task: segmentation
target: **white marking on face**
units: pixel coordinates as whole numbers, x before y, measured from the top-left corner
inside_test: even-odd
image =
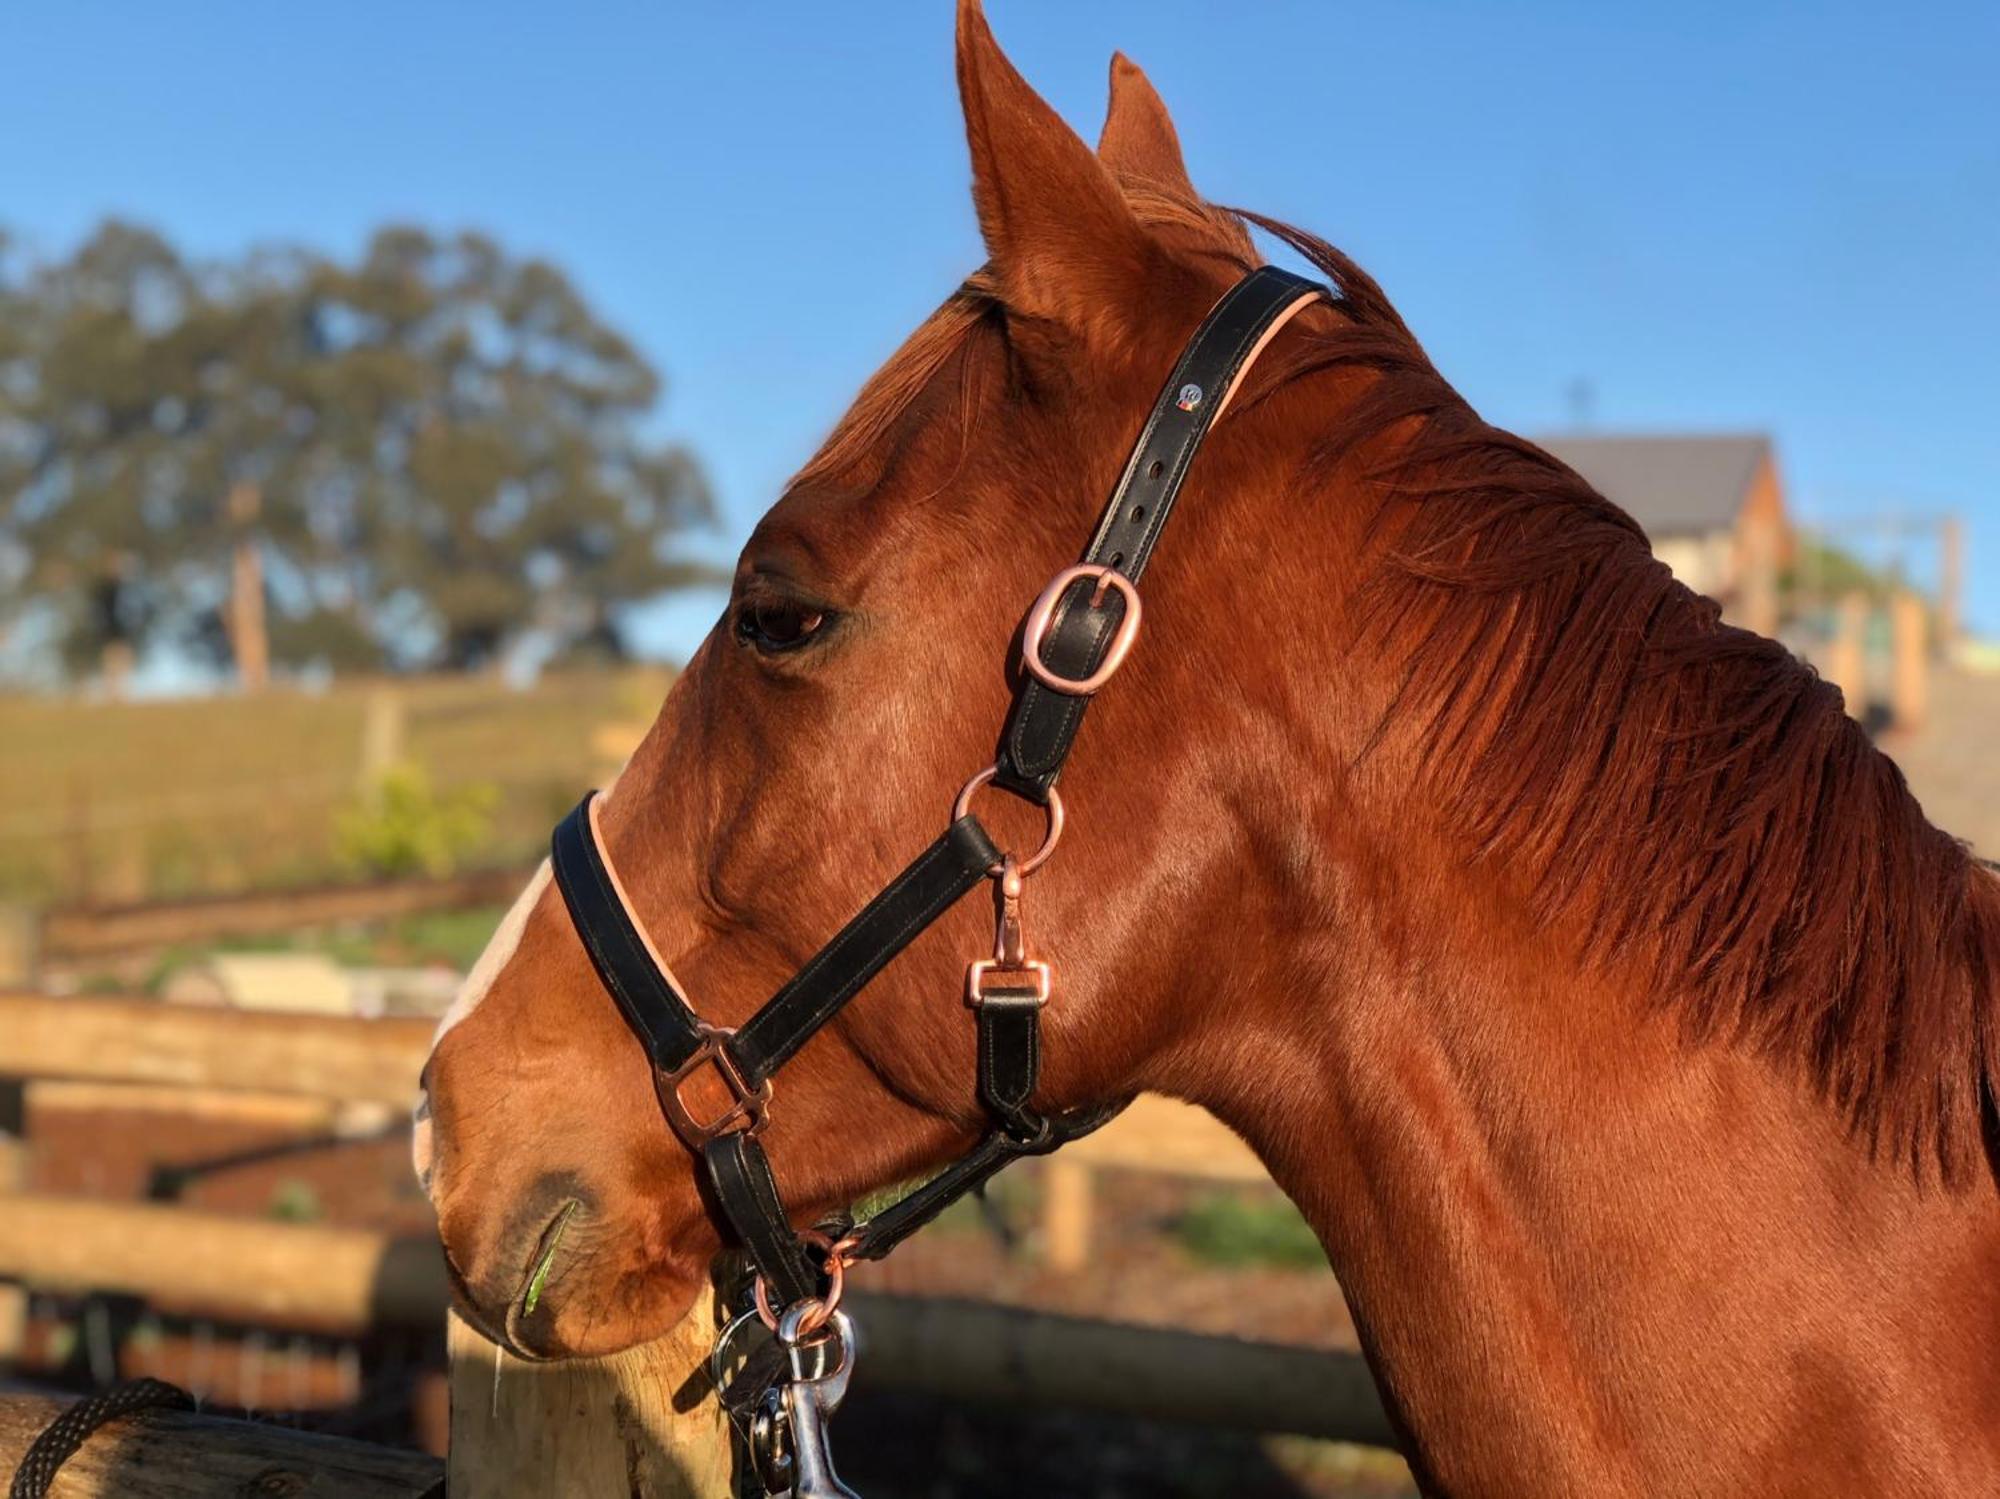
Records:
[[[552,879],[552,867],[546,858],[529,883],[503,918],[440,1022],[433,1039],[433,1050],[448,1032],[472,1013],[487,995],[499,973],[513,957],[529,916]]]
[[[526,887],[506,913],[441,1019],[432,1039],[432,1054],[449,1031],[475,1011],[516,951],[528,918],[552,880],[552,864],[545,858]],[[416,1174],[427,1193],[430,1189],[434,1164],[433,1124],[428,1092],[421,1089],[413,1110],[412,1157]],[[607,803],[618,778],[614,776],[599,797]]]
[[[514,955],[529,916],[552,878],[551,864],[545,860],[505,916],[458,991],[434,1034],[432,1053],[448,1031],[472,1013],[487,994],[497,976]],[[434,1164],[433,1126],[428,1091],[420,1089],[413,1113],[412,1164],[420,1184],[429,1192]]]

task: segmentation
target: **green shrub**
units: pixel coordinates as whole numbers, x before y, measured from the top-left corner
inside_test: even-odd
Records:
[[[1220,1191],[1201,1198],[1172,1224],[1175,1239],[1188,1254],[1205,1263],[1229,1267],[1264,1265],[1285,1268],[1326,1268],[1325,1254],[1310,1226],[1287,1199],[1267,1197],[1250,1198]]]
[[[323,1216],[323,1209],[317,1191],[310,1182],[296,1178],[285,1178],[276,1185],[267,1209],[267,1215],[272,1219],[283,1222],[310,1223],[319,1221]]]
[[[452,873],[463,856],[486,841],[492,832],[491,813],[498,800],[497,789],[489,784],[469,784],[445,792],[434,788],[427,772],[419,764],[404,762],[388,768],[360,802],[336,813],[335,844],[343,863],[384,877],[421,873],[439,877]]]

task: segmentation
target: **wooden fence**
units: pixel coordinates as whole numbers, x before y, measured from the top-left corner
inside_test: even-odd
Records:
[[[266,1495],[300,1499],[444,1499],[444,1464],[427,1455],[271,1425],[164,1409],[122,1418],[86,1443],[61,1469],[51,1499],[146,1499],[150,1496]],[[35,1437],[74,1402],[66,1397],[0,1392],[0,1478],[13,1475]]]
[[[439,878],[392,880],[201,897],[184,901],[59,907],[47,911],[40,919],[39,946],[43,961],[68,965],[134,952],[286,932],[350,922],[383,921],[416,914],[511,902],[529,878],[521,869],[478,870]]]
[[[1359,1356],[1029,1313],[978,1303],[856,1294],[871,1343],[868,1383],[973,1398],[1148,1414],[1157,1418],[1387,1445],[1393,1437]],[[356,1229],[230,1217],[167,1204],[65,1199],[0,1186],[0,1280],[38,1288],[124,1293],[182,1313],[338,1334],[388,1326],[435,1327],[447,1302],[445,1273],[435,1243]],[[699,1371],[716,1315],[709,1301],[671,1338],[613,1359],[559,1366],[518,1365],[452,1318],[451,1490],[455,1497],[550,1492],[720,1499],[729,1484],[725,1427]],[[407,1104],[430,1039],[423,1022],[352,1020],[0,994],[0,1076],[240,1090]],[[1124,1120],[1075,1150],[1077,1173],[1105,1166],[1138,1165],[1228,1180],[1262,1177],[1250,1152],[1218,1125],[1158,1100],[1142,1100]],[[142,1428],[97,1451],[66,1494],[199,1492],[164,1482],[176,1461],[157,1455],[165,1445],[255,1453],[298,1434],[244,1437],[235,1424],[146,1416]],[[0,1398],[0,1463],[38,1414]],[[426,1471],[412,1468],[408,1487],[299,1488],[285,1492],[425,1493]],[[321,1451],[331,1473],[350,1458],[316,1447],[281,1460],[310,1465]],[[128,1449],[163,1481],[141,1483],[119,1455]],[[392,1464],[383,1483],[405,1482]]]

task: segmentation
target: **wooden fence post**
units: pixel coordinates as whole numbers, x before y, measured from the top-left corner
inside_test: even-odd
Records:
[[[1092,1168],[1081,1160],[1058,1154],[1047,1159],[1042,1167],[1043,1205],[1043,1256],[1050,1270],[1072,1275],[1084,1269],[1089,1259],[1093,1211],[1093,1187]]]
[[[605,1359],[534,1365],[508,1357],[454,1314],[449,1317],[448,1348],[451,1363],[449,1489],[452,1499],[525,1499],[560,1494],[566,1499],[729,1499],[733,1491],[731,1448],[726,1420],[710,1387],[705,1364],[715,1330],[715,1298],[705,1288],[687,1319],[664,1339]]]
[[[1962,521],[1956,515],[1946,517],[1941,524],[1939,535],[1940,560],[1939,565],[1938,635],[1940,648],[1948,656],[1958,647],[1962,626],[1962,601],[1964,570],[1964,533]]]
[[[0,988],[31,985],[35,980],[38,966],[39,919],[37,913],[21,906],[0,904]],[[26,1138],[25,1082],[21,1079],[0,1076],[0,1192],[17,1192],[27,1184],[28,1145]],[[28,1292],[21,1284],[0,1282],[0,1372],[11,1372],[24,1353]]]
[[[1858,721],[1866,721],[1868,706],[1865,641],[1869,612],[1868,598],[1860,592],[1851,592],[1842,597],[1836,611],[1836,634],[1827,658],[1825,677],[1841,690],[1848,715]]]
[[[362,736],[358,761],[357,786],[364,799],[376,793],[384,776],[405,757],[407,738],[407,704],[401,691],[386,683],[378,683],[370,688],[364,700]]]
[[[1758,517],[1749,521],[1742,532],[1743,562],[1740,592],[1741,623],[1748,629],[1767,636],[1775,636],[1781,624],[1778,587],[1779,540],[1774,523],[1769,519]]]
[[[1898,592],[1891,601],[1893,660],[1891,707],[1893,725],[1900,732],[1911,732],[1922,728],[1927,717],[1928,683],[1927,623],[1923,599],[1911,592]]]

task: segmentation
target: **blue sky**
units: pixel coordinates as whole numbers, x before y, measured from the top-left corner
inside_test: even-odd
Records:
[[[1060,111],[1094,139],[1114,47],[1145,65],[1177,117],[1194,179],[1208,196],[1286,217],[1341,243],[1381,279],[1448,375],[1493,421],[1531,433],[1574,424],[1576,382],[1590,383],[1597,428],[1771,430],[1797,512],[1812,520],[1955,508],[1969,518],[1975,622],[2000,633],[2000,6],[1763,5],[1042,3],[988,0],[1001,44]],[[979,258],[952,74],[950,4],[542,5],[138,6],[69,0],[0,11],[0,221],[42,248],[59,251],[112,211],[147,221],[199,253],[282,239],[349,252],[385,218],[480,228],[560,262],[667,375],[664,427],[697,446],[725,509],[714,550],[728,556],[879,360]],[[684,650],[713,614],[706,598],[651,612],[646,633],[656,649]]]

